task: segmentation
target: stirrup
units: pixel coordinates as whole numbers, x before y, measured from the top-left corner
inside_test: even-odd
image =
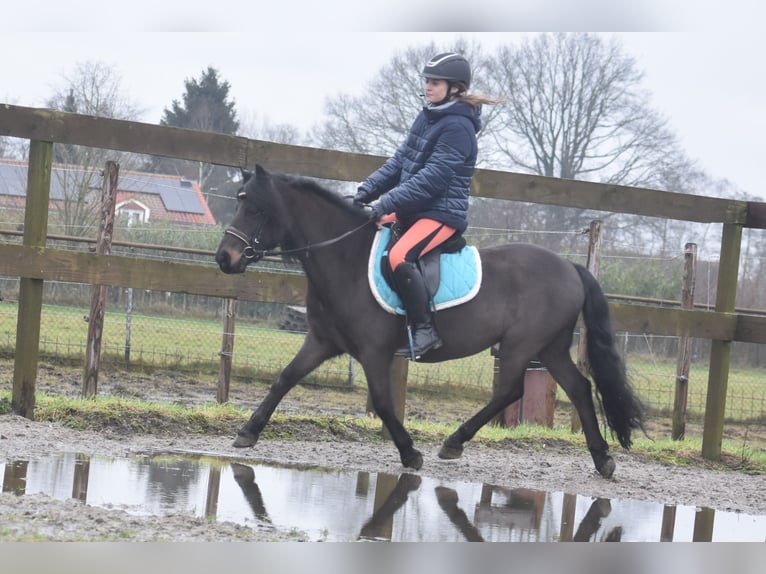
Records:
[[[393,355],[398,356],[405,357],[413,361],[415,361],[417,357],[415,356],[414,347],[413,331],[412,326],[408,324],[406,328],[408,338],[408,342],[405,346],[398,348]]]

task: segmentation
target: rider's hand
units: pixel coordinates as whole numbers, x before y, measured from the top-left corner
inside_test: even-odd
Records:
[[[383,210],[379,203],[373,205],[368,215],[368,220],[371,221],[378,222],[382,217],[386,215]]]
[[[353,203],[358,206],[361,206],[369,202],[369,198],[370,194],[368,190],[362,187],[359,187],[358,190],[353,199]]]

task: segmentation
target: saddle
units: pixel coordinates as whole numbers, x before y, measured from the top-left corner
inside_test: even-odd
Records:
[[[481,261],[477,248],[468,246],[462,234],[457,233],[448,240],[419,259],[418,266],[424,277],[426,286],[435,310],[451,307],[469,301],[478,293],[481,283]],[[404,315],[406,314],[391,277],[392,273],[388,264],[388,253],[391,247],[400,237],[401,231],[397,223],[381,227],[377,233],[372,246],[368,268],[369,283],[374,296],[381,306],[390,313]]]

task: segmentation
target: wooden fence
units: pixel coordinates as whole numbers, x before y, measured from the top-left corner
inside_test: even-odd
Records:
[[[21,277],[12,403],[15,411],[24,416],[33,417],[43,281],[53,280],[170,291],[255,301],[271,301],[301,304],[306,284],[301,276],[251,270],[242,275],[228,276],[211,266],[164,262],[95,253],[80,253],[46,248],[46,241],[53,142],[170,157],[228,166],[253,167],[256,161],[267,168],[333,180],[362,181],[386,159],[381,157],[266,142],[233,136],[17,106],[0,103],[0,135],[30,139],[28,187],[22,245],[0,244],[0,275]],[[702,455],[713,460],[720,458],[731,345],[733,341],[766,344],[766,318],[734,312],[743,228],[766,229],[766,203],[724,199],[648,189],[551,178],[493,170],[477,170],[472,191],[474,196],[723,225],[715,310],[671,309],[626,303],[609,303],[616,329],[631,332],[711,339],[711,350]]]

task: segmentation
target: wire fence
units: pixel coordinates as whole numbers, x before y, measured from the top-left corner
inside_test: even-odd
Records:
[[[172,370],[215,380],[219,371],[223,334],[223,300],[214,298],[152,291],[109,288],[102,343],[101,370]],[[295,309],[286,305],[240,302],[232,358],[232,373],[235,379],[269,383],[298,351],[304,336],[293,317]],[[89,301],[91,286],[45,282],[39,357],[44,361],[84,365],[88,326]],[[671,418],[675,395],[677,338],[618,332],[618,345],[625,358],[629,376],[638,394],[656,416]],[[494,371],[494,357],[487,351],[470,357],[438,364],[409,363],[408,387],[447,393],[460,392],[487,398],[491,394]],[[737,361],[737,357],[750,357],[752,353],[733,352],[727,393],[726,416],[729,422],[766,424],[766,369],[747,365],[748,361]],[[709,341],[695,339],[692,346],[692,363],[689,379],[687,413],[688,419],[702,419],[707,399]],[[0,354],[11,357],[14,352],[18,317],[18,303],[13,294],[18,292],[18,278],[0,278]],[[363,372],[347,355],[325,363],[306,379],[308,383],[333,386],[366,385]],[[559,390],[557,394],[558,407],[567,408],[567,397]],[[576,332],[573,353],[578,343]]]

